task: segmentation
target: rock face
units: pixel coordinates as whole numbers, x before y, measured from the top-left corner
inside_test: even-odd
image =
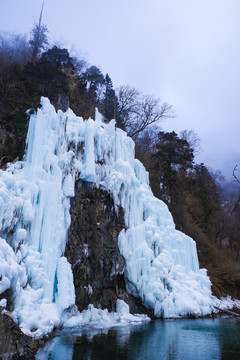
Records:
[[[44,344],[44,340],[37,341],[23,334],[21,330],[17,324],[12,320],[11,314],[7,312],[3,313],[0,312],[0,359],[4,360],[7,359],[33,359],[39,347]],[[0,306],[0,311],[4,310]]]
[[[119,208],[117,213],[115,210],[113,201],[109,193],[105,190],[100,188],[96,188],[94,184],[88,182],[78,181],[75,187],[75,197],[71,199],[71,224],[68,235],[68,240],[66,248],[65,255],[72,266],[76,296],[76,304],[81,311],[87,308],[88,304],[92,304],[97,307],[106,308],[110,311],[116,311],[116,299],[122,299],[129,304],[130,311],[136,313],[147,313],[151,315],[147,309],[142,305],[141,301],[127,292],[124,274],[124,259],[119,251],[118,244],[118,234],[125,226],[123,209]]]

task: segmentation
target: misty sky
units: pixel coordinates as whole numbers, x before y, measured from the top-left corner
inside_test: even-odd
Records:
[[[195,130],[201,139],[202,151],[195,161],[204,163],[215,170],[221,170],[227,178],[231,178],[232,170],[235,164],[240,163],[239,133],[240,123],[240,101],[239,97],[240,73],[240,0],[67,0],[45,0],[43,18],[43,23],[48,26],[50,40],[59,42],[65,47],[69,48],[73,45],[86,57],[90,64],[98,65],[104,74],[109,73],[115,88],[122,84],[128,84],[135,87],[144,93],[157,97],[172,104],[176,115],[174,119],[165,120],[161,127],[167,131]],[[19,33],[29,33],[39,16],[42,0],[0,0],[0,30]]]

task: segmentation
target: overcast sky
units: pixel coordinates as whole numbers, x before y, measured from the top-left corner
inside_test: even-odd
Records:
[[[85,55],[90,64],[98,65],[104,74],[109,73],[115,88],[122,84],[128,84],[135,87],[144,93],[155,96],[173,105],[176,117],[162,122],[162,128],[167,131],[193,130],[198,133],[202,144],[202,151],[196,160],[204,163],[215,170],[221,170],[227,178],[231,178],[232,170],[235,164],[240,162],[239,134],[240,124],[240,100],[239,96],[240,76],[240,0],[73,0],[44,0],[43,23],[47,25],[50,38],[60,42],[66,47],[73,45]],[[0,0],[0,30],[19,33],[28,33],[38,19],[41,8],[42,0]]]

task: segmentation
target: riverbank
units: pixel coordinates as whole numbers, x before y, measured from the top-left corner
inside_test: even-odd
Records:
[[[24,334],[19,327],[13,320],[11,313],[7,311],[2,307],[0,307],[0,358],[4,360],[11,359],[34,359],[37,352],[42,347],[50,340],[56,337],[62,336],[61,334],[67,331],[70,333],[75,331],[75,327],[69,328],[63,332],[59,329],[56,329],[46,336],[40,339],[35,339]],[[188,317],[179,317],[171,320],[204,319],[211,319],[225,317],[233,317],[235,316],[240,317],[240,300],[232,300],[230,297],[220,300],[215,309],[211,314],[203,317],[193,316],[189,315]],[[90,323],[82,327],[83,333],[87,331],[94,331],[95,335],[108,332],[112,328],[116,328],[116,324],[108,324],[104,327],[103,321],[98,327],[96,323]],[[118,328],[126,328],[134,326],[132,323],[126,324],[120,323]],[[134,327],[142,327],[141,323]],[[81,327],[76,327],[77,332]],[[165,320],[169,322],[169,319]]]

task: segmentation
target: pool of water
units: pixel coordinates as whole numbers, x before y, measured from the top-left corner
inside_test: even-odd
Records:
[[[217,319],[211,319],[159,320],[136,326],[121,327],[104,330],[92,330],[81,328],[61,331],[55,338],[46,344],[44,348],[39,351],[36,357],[37,360],[78,360],[82,359],[93,360],[116,360],[120,359],[137,360],[182,360],[186,360],[190,359],[199,360],[221,359],[232,360],[240,360],[240,318],[219,318]]]

